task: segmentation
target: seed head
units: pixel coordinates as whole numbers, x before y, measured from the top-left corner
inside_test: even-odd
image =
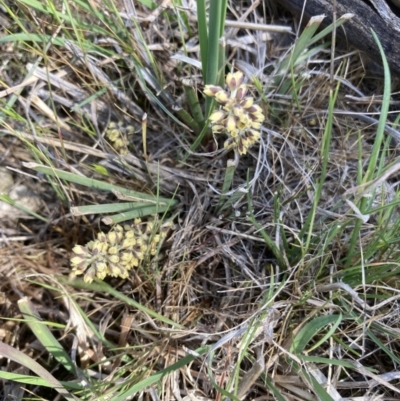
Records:
[[[244,74],[239,71],[233,73],[228,73],[226,79],[227,91],[218,86],[210,85],[205,86],[204,93],[209,96],[214,97],[220,108],[215,111],[210,115],[209,119],[214,134],[226,133],[228,137],[223,146],[227,149],[237,149],[240,154],[246,154],[248,149],[256,143],[260,138],[260,129],[265,117],[260,106],[254,104],[254,98],[246,95],[248,91],[248,86],[243,83],[244,79]],[[257,136],[253,132],[258,132]],[[250,130],[251,134],[247,135]]]
[[[156,227],[152,221],[143,224],[139,218],[133,223],[135,224],[122,226],[118,225],[106,234],[102,232],[98,233],[97,239],[86,244],[86,246],[76,245],[72,250],[75,256],[71,257],[72,276],[84,275],[83,278],[85,282],[90,283],[96,277],[102,280],[109,275],[114,277],[127,278],[131,269],[138,266],[143,259],[148,255],[155,255],[164,238],[171,227],[171,223],[165,223],[158,229],[158,233],[153,233]]]

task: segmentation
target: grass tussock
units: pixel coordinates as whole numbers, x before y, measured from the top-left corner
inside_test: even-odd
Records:
[[[399,330],[400,248],[398,118],[396,85],[382,52],[383,75],[373,75],[358,52],[335,49],[331,41],[335,26],[322,27],[320,15],[313,18],[301,32],[296,33],[296,21],[258,2],[211,5],[192,1],[150,2],[1,0],[0,126],[0,181],[13,180],[12,185],[24,185],[40,202],[39,207],[11,197],[11,185],[1,188],[1,201],[22,213],[16,220],[10,211],[1,221],[0,256],[0,341],[2,398],[23,400],[35,395],[44,399],[120,400],[135,399],[186,400],[244,400],[250,399],[305,400],[391,400],[399,398]],[[231,77],[243,77],[250,100],[237,99]],[[227,73],[231,97],[246,103],[228,106],[224,84]],[[243,131],[257,128],[257,138],[249,142]],[[227,130],[232,146],[226,146],[218,130]],[[349,15],[337,19],[336,29],[349,22]],[[133,238],[117,237],[132,230]],[[283,25],[265,25],[282,19]],[[71,277],[72,270],[86,279]],[[207,31],[208,15],[213,28]]]

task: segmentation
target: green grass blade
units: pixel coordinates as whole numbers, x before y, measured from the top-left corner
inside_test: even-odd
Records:
[[[108,225],[120,223],[124,221],[130,220],[160,213],[166,212],[172,205],[168,204],[166,205],[149,205],[132,209],[122,213],[111,216],[104,217],[102,220],[104,223]]]
[[[220,40],[224,30],[226,10],[226,0],[210,0],[209,21],[209,27],[208,48],[205,84],[210,84],[215,85],[219,83],[219,73],[221,54],[222,49],[220,45]],[[208,117],[212,108],[213,100],[211,97],[206,97],[206,106],[205,104],[206,116]]]
[[[268,377],[266,377],[265,380],[266,385],[272,393],[274,397],[275,397],[277,401],[287,401],[287,398],[283,396],[273,383],[273,381]]]
[[[188,101],[189,107],[191,111],[193,118],[196,122],[198,126],[198,127],[202,127],[204,124],[204,117],[199,101],[196,91],[192,86],[186,85],[185,84],[185,89],[186,97]],[[201,131],[200,129],[199,132]]]
[[[324,133],[322,147],[321,149],[322,165],[320,176],[317,183],[313,201],[313,205],[309,215],[300,233],[299,237],[302,238],[307,229],[308,233],[304,252],[308,252],[313,234],[314,223],[318,204],[321,197],[322,191],[326,176],[329,159],[329,152],[331,140],[333,124],[333,115],[334,107],[339,92],[340,82],[338,82],[335,92],[330,91],[329,98],[328,115]]]
[[[337,320],[323,337],[319,340],[310,348],[305,351],[308,353],[316,349],[322,345],[329,340],[329,339],[336,331],[336,330],[342,321],[342,315],[340,314],[337,319]]]
[[[39,377],[35,376],[26,375],[13,373],[0,370],[0,377],[1,379],[15,382],[29,385],[46,387],[53,388],[53,385],[46,380]],[[60,382],[65,389],[82,391],[84,388],[84,386],[78,383],[61,381]]]
[[[29,34],[23,33],[16,33],[18,34],[7,35],[0,38],[0,43],[26,42],[47,43],[51,39],[50,35]],[[54,45],[63,46],[64,42],[65,41],[61,38],[56,38],[52,41]]]
[[[319,16],[311,18],[301,35],[296,42],[290,56],[283,61],[279,68],[278,73],[279,74],[285,73],[290,70],[292,65],[292,67],[297,65],[299,61],[299,57],[304,53],[309,46],[312,38],[314,34],[322,22],[323,18],[322,16]],[[281,75],[276,78],[281,79]]]
[[[80,399],[70,394],[56,378],[52,375],[44,368],[34,360],[24,353],[0,341],[0,355],[17,363],[28,368],[30,370],[36,374],[45,381],[47,382],[47,387],[51,387],[69,401],[76,401]]]
[[[57,169],[52,168],[35,163],[24,163],[24,166],[34,170],[57,178],[61,180],[65,180],[71,182],[91,188],[107,191],[114,191],[119,192],[126,195],[139,200],[148,200],[154,203],[154,202],[165,203],[169,204],[171,200],[167,198],[161,198],[157,199],[155,196],[142,193],[111,184],[98,180],[89,178]]]
[[[155,318],[156,320],[172,327],[180,329],[184,329],[185,327],[163,316],[147,307],[146,307],[135,301],[130,297],[126,296],[122,294],[117,290],[110,286],[104,282],[98,280],[94,283],[89,284],[84,282],[83,280],[69,280],[64,277],[59,277],[60,281],[65,284],[70,285],[73,287],[88,290],[95,291],[101,293],[107,293],[118,299],[128,305],[139,310],[144,313]]]
[[[265,242],[273,254],[277,261],[280,268],[285,269],[286,264],[281,251],[277,246],[273,240],[259,224],[255,218],[253,211],[252,200],[251,202],[250,192],[249,190],[247,195],[248,199],[248,206],[249,214],[248,218],[250,222],[254,225],[263,238]]]
[[[310,42],[316,31],[318,29],[324,18],[324,16],[315,16],[310,19],[298,40],[297,40],[293,51],[290,58],[290,62],[293,66],[294,63],[305,50],[310,46]]]
[[[99,214],[112,213],[126,211],[133,209],[149,206],[148,203],[139,203],[126,202],[122,203],[117,203],[94,205],[88,205],[76,207],[70,207],[71,212],[74,216],[78,216],[92,214]]]
[[[69,356],[51,332],[47,326],[46,323],[41,320],[33,306],[28,299],[25,297],[18,301],[18,307],[24,317],[25,322],[30,328],[40,342],[48,352],[51,355],[66,369],[71,373],[76,374],[75,366]]]
[[[211,84],[216,85],[218,76],[219,54],[219,43],[223,29],[222,19],[223,15],[222,11],[225,1],[221,0],[210,0],[209,23],[209,32],[208,49],[206,72],[206,84]]]
[[[371,330],[367,330],[367,334],[384,353],[389,357],[391,361],[395,362],[396,364],[400,364],[400,357],[396,356],[391,350],[389,347],[385,346],[382,342]],[[397,334],[392,337],[397,338]]]
[[[208,118],[202,130],[191,147],[191,151],[195,151],[202,141],[204,137],[210,130],[208,122]],[[186,160],[190,155],[190,153],[188,153],[183,159],[183,161],[187,161]],[[214,99],[211,100],[214,102]]]
[[[207,82],[207,78],[208,52],[208,30],[206,12],[206,0],[197,0],[197,8],[198,28],[200,48],[200,52],[202,67],[203,82]]]
[[[352,18],[353,17],[349,14],[345,14],[337,19],[335,22],[335,25],[331,24],[322,30],[310,39],[309,46],[317,42],[322,39],[331,34],[334,28],[337,29]]]
[[[384,51],[380,42],[375,32],[371,30],[374,38],[378,46],[379,50],[381,54],[384,71],[384,89],[382,103],[382,108],[381,106],[379,121],[376,134],[376,138],[367,171],[364,178],[364,183],[373,179],[382,143],[384,139],[385,128],[390,104],[391,92],[391,77],[390,70]]]
[[[374,38],[378,46],[381,55],[384,72],[384,90],[380,115],[375,140],[367,170],[362,180],[362,184],[372,181],[376,173],[376,168],[384,136],[387,117],[389,109],[391,93],[391,78],[389,66],[382,46],[375,32],[371,30]],[[357,219],[350,241],[348,256],[346,259],[346,267],[349,267],[354,262],[355,250],[360,236],[360,232],[362,224],[361,220]],[[361,213],[365,213],[368,209],[369,199],[363,197],[358,205]]]
[[[348,361],[338,360],[326,358],[315,356],[302,355],[298,355],[298,358],[303,361],[308,362],[323,364],[327,366],[330,365],[339,366],[344,367],[350,369],[354,369],[354,364]]]
[[[50,221],[44,217],[43,217],[21,204],[15,201],[5,194],[1,194],[0,197],[0,201],[2,201],[9,204],[22,211],[46,223],[49,223]]]
[[[343,317],[340,313],[339,315],[331,314],[333,315],[320,316],[307,323],[298,333],[294,339],[290,349],[290,353],[298,354],[302,352],[314,336],[325,327],[330,324],[335,324],[339,321],[340,323],[343,319]]]
[[[202,347],[194,351],[195,355],[190,354],[184,357],[177,362],[170,366],[134,385],[126,391],[113,398],[110,399],[110,401],[124,401],[128,399],[140,391],[156,383],[160,383],[163,378],[172,373],[177,371],[181,368],[188,365],[198,357],[196,355],[201,355],[205,353],[208,349],[208,347]]]
[[[335,401],[324,388],[319,382],[304,369],[302,369],[304,376],[308,377],[314,391],[317,396],[319,401]]]
[[[193,130],[196,134],[197,136],[201,131],[201,127],[198,123],[193,114],[189,114],[186,110],[180,107],[174,107],[174,110],[178,116],[181,121],[188,127]]]
[[[231,186],[236,169],[236,165],[233,161],[233,164],[229,159],[228,162],[227,168],[225,174],[222,190],[221,192],[222,192],[217,208],[218,211],[220,211],[223,205],[226,200],[226,194],[229,190]]]

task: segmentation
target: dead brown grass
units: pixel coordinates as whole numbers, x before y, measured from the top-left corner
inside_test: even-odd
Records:
[[[11,320],[22,318],[15,304],[20,297],[29,296],[44,320],[66,325],[53,331],[68,352],[78,352],[77,362],[82,369],[89,367],[94,378],[110,382],[133,376],[136,382],[176,362],[188,352],[206,344],[213,344],[213,359],[201,358],[160,380],[160,391],[164,400],[181,399],[222,399],[210,380],[209,367],[218,386],[223,387],[239,362],[241,375],[252,382],[249,388],[240,380],[241,399],[268,399],[272,397],[263,380],[246,375],[254,365],[251,358],[264,361],[261,370],[286,399],[314,400],[309,384],[286,359],[292,339],[311,315],[355,308],[351,297],[341,299],[312,289],[312,282],[323,283],[340,274],[351,228],[331,243],[329,255],[291,257],[286,254],[280,231],[294,248],[302,242],[297,238],[312,207],[316,178],[320,174],[322,138],[326,123],[330,80],[330,50],[320,50],[300,68],[304,78],[298,91],[298,108],[291,96],[278,94],[278,88],[270,87],[274,68],[293,42],[286,34],[268,34],[231,28],[227,37],[228,58],[241,70],[255,72],[267,91],[262,105],[268,114],[261,142],[240,160],[231,193],[244,193],[221,217],[215,213],[229,152],[216,150],[213,139],[183,162],[181,156],[187,153],[196,136],[170,119],[143,91],[143,84],[131,71],[128,55],[118,51],[106,59],[87,58],[73,45],[51,48],[47,60],[37,68],[31,80],[22,82],[25,61],[34,62],[36,55],[24,46],[10,45],[0,67],[0,80],[8,86],[6,100],[22,84],[16,108],[23,121],[8,115],[0,132],[1,164],[12,171],[16,180],[23,182],[44,200],[40,213],[50,221],[46,224],[35,219],[3,220],[0,254],[1,296],[1,340],[24,351],[50,370],[54,368],[42,347],[22,322]],[[105,180],[136,190],[154,193],[158,185],[162,196],[172,196],[176,190],[180,202],[176,228],[164,244],[164,258],[135,270],[127,281],[107,280],[114,289],[185,327],[174,330],[107,294],[56,284],[54,277],[69,274],[69,258],[72,245],[92,239],[102,226],[99,216],[73,217],[68,208],[73,205],[102,203],[113,200],[113,196],[62,183],[58,197],[44,176],[31,174],[21,162],[49,159],[58,168]],[[316,226],[322,230],[332,224],[346,223],[353,212],[341,195],[358,184],[357,171],[368,162],[379,116],[382,78],[369,75],[358,52],[338,49],[333,64],[342,84],[334,115],[334,125],[326,183],[318,209]],[[349,321],[341,327],[342,340],[363,355],[360,359],[346,348],[329,349],[327,343],[320,356],[360,361],[361,365],[375,368],[373,379],[359,365],[353,370],[339,367],[319,369],[316,364],[306,365],[330,381],[330,395],[335,399],[395,399],[398,377],[383,376],[398,369],[371,340],[366,338],[361,324]],[[154,57],[165,82],[158,97],[168,108],[184,99],[181,79],[191,77],[201,90],[200,75],[191,76],[193,70],[170,57],[180,49],[179,33],[161,12],[148,15],[138,9],[138,19],[151,52],[150,56],[137,40],[134,45],[146,69],[152,65],[149,56]],[[104,134],[109,121],[124,121],[136,127],[136,133],[127,139],[131,153],[121,157],[114,152]],[[369,315],[358,305],[367,326],[373,321],[397,332],[399,328],[397,301]],[[286,266],[280,266],[249,218],[247,191],[251,194],[252,208],[258,223],[281,247]],[[263,323],[249,348],[249,358],[239,361],[241,338],[254,317]],[[386,132],[394,137],[387,163],[398,157],[398,130],[388,125]],[[373,293],[380,284],[391,296],[399,285],[391,283],[369,283],[365,293]],[[147,154],[143,154],[140,126],[144,111],[147,115]],[[95,329],[115,348],[100,341],[71,300],[88,316]],[[74,107],[106,85],[108,91],[82,107]],[[399,179],[395,174],[382,198],[392,198]],[[197,59],[195,35],[186,38],[189,55]],[[254,22],[262,21],[264,9],[254,9],[247,18]],[[398,345],[382,334],[382,341],[399,357]],[[106,167],[110,175],[102,177],[92,169],[93,163]],[[11,372],[19,367],[3,359],[2,366]],[[374,229],[373,222],[365,227],[365,243]],[[321,272],[319,266],[325,257],[330,271]],[[195,18],[184,10],[196,32]],[[26,10],[20,10],[26,18],[32,15]],[[393,111],[399,105],[394,94]],[[107,46],[104,37],[97,44]],[[295,27],[297,21],[284,20]]]

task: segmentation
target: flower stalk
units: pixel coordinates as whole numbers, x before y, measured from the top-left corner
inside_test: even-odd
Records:
[[[228,160],[222,191],[222,195],[218,204],[217,210],[220,211],[224,208],[224,203],[226,199],[226,195],[232,183],[235,170],[238,164],[240,155],[246,154],[249,148],[259,141],[260,137],[260,129],[265,117],[260,106],[254,104],[254,98],[250,96],[246,96],[248,92],[248,86],[244,82],[244,76],[240,71],[233,73],[229,73],[226,78],[226,83],[227,89],[213,85],[205,85],[204,94],[214,99],[221,106],[211,114],[209,118],[213,134],[218,135],[224,133],[227,137],[224,144],[224,149],[232,149],[236,152],[234,160]]]

